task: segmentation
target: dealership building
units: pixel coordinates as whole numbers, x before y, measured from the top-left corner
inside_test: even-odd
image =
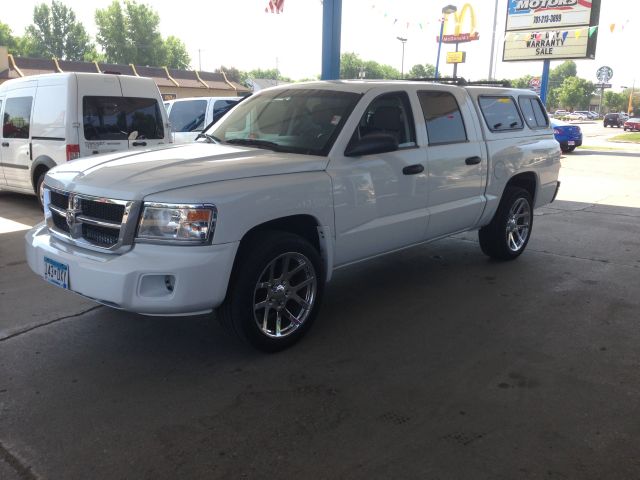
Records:
[[[7,47],[0,46],[0,84],[7,80],[35,75],[68,72],[101,73],[128,75],[152,78],[155,82],[165,100],[178,98],[208,96],[241,96],[249,94],[250,90],[239,83],[228,80],[223,72],[212,72],[174,69],[165,67],[153,67],[130,64],[126,65],[97,62],[67,61],[55,59],[48,59],[16,57],[8,53]]]

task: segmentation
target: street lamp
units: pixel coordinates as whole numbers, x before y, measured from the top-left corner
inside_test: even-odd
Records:
[[[404,52],[405,44],[407,40],[407,38],[405,38],[398,36],[397,38],[402,44],[402,52],[401,71],[401,78],[404,78],[403,70],[404,66]]]
[[[439,40],[437,58],[435,69],[435,78],[438,79],[439,60],[441,51],[442,39],[444,30],[445,16],[449,14],[455,13],[457,11],[457,7],[453,5],[448,5],[442,8],[443,17],[441,19],[441,24]]]

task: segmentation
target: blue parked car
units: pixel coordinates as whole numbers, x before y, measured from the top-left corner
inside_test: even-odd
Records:
[[[561,150],[566,153],[571,152],[577,147],[582,146],[582,133],[579,126],[570,124],[556,119],[551,119],[551,123],[556,141],[560,143]]]

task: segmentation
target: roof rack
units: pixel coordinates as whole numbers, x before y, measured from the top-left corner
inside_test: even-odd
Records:
[[[412,78],[407,80],[412,81],[418,81],[453,84],[460,86],[492,86],[511,87],[510,81],[505,80],[491,80],[469,81],[461,77],[450,78],[448,77],[443,78],[441,77],[437,78],[433,77],[422,77],[418,78]]]

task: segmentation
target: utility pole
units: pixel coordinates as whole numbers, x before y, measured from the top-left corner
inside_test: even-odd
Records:
[[[201,49],[198,49],[199,68],[199,71],[202,71],[201,60]]]
[[[397,38],[402,44],[402,51],[401,70],[401,77],[403,80],[404,76],[404,54],[405,44],[407,40],[407,38],[405,38],[398,36]]]
[[[493,81],[493,76],[494,56],[495,52],[496,30],[498,10],[498,0],[495,0],[495,5],[492,35],[491,52],[490,57],[489,72],[488,79]],[[454,76],[455,78],[455,73]]]

